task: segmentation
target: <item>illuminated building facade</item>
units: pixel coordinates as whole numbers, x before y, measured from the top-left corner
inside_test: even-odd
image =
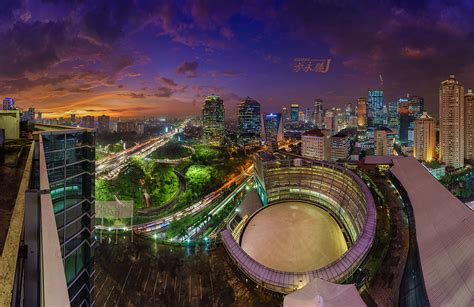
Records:
[[[250,142],[256,140],[260,138],[261,128],[261,122],[260,103],[253,99],[248,97],[239,103],[238,108],[238,124],[239,142],[244,143]]]
[[[440,133],[440,149],[439,160],[444,163],[447,167],[451,167],[455,169],[460,168],[464,166],[464,154],[465,150],[464,139],[465,134],[464,129],[464,87],[452,74],[449,78],[441,83],[439,91],[439,117]]]
[[[255,155],[255,176],[259,194],[265,207],[260,210],[266,210],[279,202],[290,200],[300,200],[306,203],[315,205],[331,213],[347,234],[347,239],[351,247],[337,260],[319,269],[301,272],[275,270],[267,267],[257,262],[245,252],[239,242],[239,236],[245,233],[245,226],[240,228],[240,233],[234,229],[227,228],[220,233],[224,247],[232,260],[241,271],[251,280],[265,289],[285,294],[292,292],[308,283],[315,278],[319,278],[336,283],[344,281],[356,271],[368,253],[374,240],[376,228],[376,211],[374,199],[368,188],[359,177],[349,170],[337,165],[323,162],[305,159],[293,159],[275,160],[267,153]],[[279,252],[277,243],[270,252],[275,253]]]
[[[344,160],[348,159],[349,155],[350,145],[350,141],[347,135],[343,133],[336,133],[338,134],[332,136],[330,139],[331,144],[330,155],[330,161]]]
[[[383,125],[383,121],[384,117],[383,108],[384,105],[383,100],[383,90],[368,90],[367,109],[367,129],[372,132],[379,127]]]
[[[473,90],[469,88],[465,96],[465,160],[474,160],[474,95]]]
[[[297,104],[291,104],[290,109],[290,119],[292,122],[296,122],[298,121],[299,111],[299,105]]]
[[[333,133],[336,131],[337,131],[337,119],[334,113],[334,111],[329,111],[329,110],[325,112],[324,121],[324,125],[325,129],[330,130],[332,134]]]
[[[72,305],[91,304],[93,300],[91,296],[93,289],[92,277],[94,272],[93,265],[94,232],[95,194],[95,132],[83,129],[61,130],[40,132],[39,150],[44,151],[44,157],[48,176],[49,188],[63,260],[69,296]]]
[[[400,126],[399,103],[398,101],[397,101],[393,101],[388,104],[388,120],[387,125],[391,130],[396,132],[399,136]]]
[[[414,137],[413,156],[418,160],[430,162],[435,158],[436,140],[436,121],[425,112],[418,118],[414,121]]]
[[[358,131],[366,131],[367,129],[367,98],[363,97],[362,98],[358,98],[357,109],[357,123]]]
[[[414,123],[415,119],[419,117],[423,113],[424,107],[424,98],[417,96],[411,96],[407,95],[408,97],[399,99],[400,128],[399,132],[400,138],[399,136],[400,142],[404,145],[409,146],[413,146],[414,136]]]
[[[314,122],[317,127],[321,129],[323,125],[323,120],[324,116],[323,109],[323,103],[322,99],[316,99],[314,103]]]
[[[11,220],[7,223],[8,233],[8,247],[4,246],[0,259],[0,306],[93,306],[94,277],[95,219],[95,132],[91,129],[75,128],[34,124],[33,140],[21,139],[20,141],[29,151],[28,158],[21,161],[23,175],[15,178],[11,178],[11,188],[18,189]]]
[[[271,149],[275,149],[278,148],[278,143],[283,140],[283,130],[282,117],[280,113],[265,113],[263,115],[264,137],[265,144]]]
[[[379,155],[384,156],[389,155],[393,155],[393,147],[397,136],[395,132],[390,129],[386,127],[381,127],[376,129],[374,133],[374,155]]]
[[[212,95],[206,97],[203,103],[202,109],[203,129],[203,136],[205,141],[214,146],[219,146],[223,145],[224,137],[224,114],[224,101],[218,96]]]
[[[321,130],[316,128],[302,134],[301,138],[302,144],[301,151],[301,155],[305,157],[322,161],[329,161],[330,157],[331,144],[330,139],[330,134],[331,134],[329,130]]]

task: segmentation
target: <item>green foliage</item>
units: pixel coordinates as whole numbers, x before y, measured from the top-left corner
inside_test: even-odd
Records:
[[[188,189],[191,190],[193,195],[197,196],[202,195],[206,192],[210,192],[215,185],[219,183],[217,177],[218,173],[215,168],[211,166],[199,165],[191,165],[188,169],[185,175],[187,181]]]
[[[208,145],[203,144],[195,146],[195,153],[193,156],[193,161],[200,164],[208,164],[213,162],[211,161],[217,160],[223,158],[223,156],[222,152]]]
[[[96,181],[96,185],[95,189],[96,191],[95,196],[96,194],[96,200],[103,201],[107,201],[114,200],[114,198],[113,194],[110,190],[110,185],[108,181],[106,180],[101,179],[97,179]]]
[[[188,148],[181,146],[178,142],[174,141],[169,141],[168,143],[162,146],[155,151],[151,156],[152,158],[161,159],[177,159],[186,157],[192,155],[192,150]]]
[[[145,206],[143,194],[146,191],[150,195],[153,205],[156,206],[168,201],[177,193],[179,182],[171,166],[159,164],[152,160],[147,160],[133,157],[130,166],[115,179],[111,181],[101,180],[96,180],[96,196],[98,200],[114,200],[114,195],[123,200],[133,200],[136,208],[141,208]]]

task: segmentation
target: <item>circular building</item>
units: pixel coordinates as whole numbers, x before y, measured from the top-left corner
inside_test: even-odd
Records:
[[[347,244],[340,227],[333,217],[326,211],[312,204],[305,202],[288,201],[275,204],[258,211],[247,223],[240,237],[240,245],[245,252],[259,263],[271,269],[289,272],[303,272],[321,268],[335,261],[347,251]]]
[[[335,164],[303,159],[278,159],[264,152],[258,154],[255,159],[255,174],[258,192],[264,206],[250,212],[242,213],[221,233],[224,245],[235,264],[254,282],[270,290],[282,293],[289,293],[304,286],[316,277],[331,282],[342,282],[352,275],[367,255],[374,241],[376,222],[376,209],[372,195],[363,181],[350,170]]]

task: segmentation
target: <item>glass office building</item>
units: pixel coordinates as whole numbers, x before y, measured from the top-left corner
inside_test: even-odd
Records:
[[[299,110],[300,112],[299,105],[297,104],[291,104],[290,109],[290,120],[293,122],[297,122],[298,120]]]
[[[39,151],[43,150],[57,230],[71,305],[76,306],[92,305],[91,293],[93,288],[92,282],[93,268],[94,232],[95,200],[95,132],[91,130],[66,129],[62,130],[44,131],[39,134]]]
[[[399,110],[399,102],[397,101],[393,101],[388,104],[388,122],[387,126],[398,135],[399,133],[400,125]]]
[[[283,140],[283,136],[282,117],[280,113],[266,113],[263,115],[264,135],[265,144],[271,148],[277,148],[277,143]]]
[[[202,108],[203,132],[203,136],[205,141],[214,146],[222,146],[224,141],[224,131],[225,127],[224,120],[224,101],[218,96],[212,95],[206,97],[203,103]]]
[[[400,124],[399,137],[401,144],[409,146],[413,146],[414,138],[414,125],[415,119],[419,117],[423,113],[424,107],[424,100],[422,97],[414,96],[405,98],[399,98],[399,108]]]
[[[373,132],[377,128],[383,125],[384,114],[383,109],[384,104],[383,101],[383,91],[379,90],[368,90],[367,113],[367,129]]]
[[[239,104],[238,109],[238,114],[239,142],[243,144],[256,140],[260,138],[261,119],[260,108],[260,104],[255,100],[249,97],[247,97]]]

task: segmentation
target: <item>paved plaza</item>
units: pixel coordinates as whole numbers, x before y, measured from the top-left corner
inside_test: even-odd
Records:
[[[264,266],[277,270],[289,272],[304,272],[324,267],[342,256],[347,249],[347,245],[342,232],[335,220],[325,211],[314,205],[302,202],[284,202],[270,206],[259,212],[250,220],[242,236],[242,249],[251,257]]]

